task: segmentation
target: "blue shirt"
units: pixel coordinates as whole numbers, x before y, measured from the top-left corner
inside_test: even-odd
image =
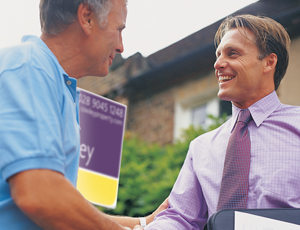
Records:
[[[24,215],[16,205],[12,199],[8,182],[8,178],[21,171],[33,169],[50,169],[64,174],[74,186],[76,185],[79,157],[79,131],[76,89],[77,79],[70,78],[63,69],[54,55],[40,38],[33,36],[27,36],[22,39],[22,44],[14,47],[5,48],[0,50],[0,173],[0,226],[4,229],[41,229]]]

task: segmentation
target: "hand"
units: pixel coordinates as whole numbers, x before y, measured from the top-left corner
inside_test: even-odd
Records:
[[[168,208],[169,205],[168,200],[169,197],[167,197],[161,205],[150,215],[146,217],[146,220],[147,224],[151,223],[157,214],[158,214],[162,211]],[[140,229],[144,229],[142,228],[137,228],[137,230]]]

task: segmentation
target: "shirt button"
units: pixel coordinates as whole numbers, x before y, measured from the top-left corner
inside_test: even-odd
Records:
[[[69,87],[72,83],[69,79],[66,83]]]

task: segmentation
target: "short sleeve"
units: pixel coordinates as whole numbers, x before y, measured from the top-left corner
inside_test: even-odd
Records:
[[[0,168],[2,177],[5,181],[11,176],[21,171],[32,169],[42,168],[51,169],[63,173],[65,158],[63,153],[63,149],[61,125],[62,121],[61,116],[61,100],[58,87],[53,78],[49,77],[45,71],[27,63],[26,63],[17,68],[5,70],[0,76]]]

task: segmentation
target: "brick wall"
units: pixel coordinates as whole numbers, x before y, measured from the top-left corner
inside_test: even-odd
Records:
[[[138,137],[151,143],[158,143],[162,145],[169,143],[172,143],[173,139],[174,108],[174,102],[173,89],[168,90],[150,95],[137,97],[131,99],[129,103],[127,118],[127,129],[134,132]]]
[[[293,39],[291,44],[290,51],[290,59],[288,68],[286,74],[281,83],[279,87],[277,92],[279,96],[280,101],[285,104],[295,105],[300,106],[300,89],[299,91],[300,83],[300,73],[299,64],[300,42],[300,36],[297,36],[299,37]]]

